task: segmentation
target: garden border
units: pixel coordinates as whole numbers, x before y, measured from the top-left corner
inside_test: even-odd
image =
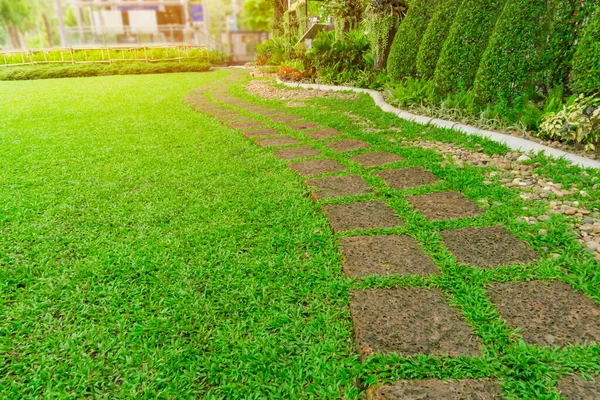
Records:
[[[291,88],[313,89],[327,91],[350,91],[367,94],[371,96],[378,107],[385,112],[393,113],[398,117],[405,120],[415,122],[424,125],[430,124],[440,128],[450,129],[464,133],[468,135],[473,135],[483,137],[505,145],[512,150],[517,151],[538,153],[543,152],[548,155],[568,160],[575,164],[585,168],[591,168],[600,169],[600,162],[568,152],[537,143],[526,139],[520,138],[494,131],[480,129],[469,125],[410,113],[392,106],[386,102],[382,94],[376,90],[358,88],[346,86],[338,86],[285,82],[277,77],[277,82]]]

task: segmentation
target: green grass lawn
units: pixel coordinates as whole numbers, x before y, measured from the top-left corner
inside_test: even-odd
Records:
[[[355,396],[356,357],[352,347],[347,288],[340,271],[340,257],[326,220],[306,193],[302,180],[266,151],[257,148],[239,134],[190,109],[182,100],[188,91],[229,75],[225,70],[211,73],[105,77],[21,82],[0,82],[0,359],[0,397],[4,399],[45,398],[159,398],[163,399],[222,398],[335,398]]]

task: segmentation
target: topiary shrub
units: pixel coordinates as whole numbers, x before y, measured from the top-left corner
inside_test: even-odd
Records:
[[[477,97],[481,100],[491,102],[501,99],[506,101],[510,104],[533,84],[534,67],[536,44],[540,30],[540,19],[546,10],[547,0],[508,0],[498,21],[481,61],[474,84],[474,90]]]
[[[418,75],[429,80],[433,77],[443,44],[447,37],[462,0],[444,0],[435,10],[423,37],[416,60],[416,67]]]
[[[399,79],[417,74],[416,65],[416,59],[423,36],[423,35],[434,11],[440,0],[412,0],[406,16],[400,25],[394,39],[388,60],[388,72],[392,78]]]
[[[577,48],[573,61],[571,88],[574,92],[588,94],[600,93],[600,7],[598,7],[583,34]]]
[[[490,37],[494,29],[497,19],[501,12],[504,4],[504,0],[463,0],[458,11],[446,40],[443,46],[434,76],[435,83],[440,91],[444,94],[467,90],[471,88],[480,63],[481,58],[487,46]]]

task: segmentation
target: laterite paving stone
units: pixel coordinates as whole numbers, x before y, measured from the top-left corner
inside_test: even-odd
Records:
[[[390,228],[404,225],[404,222],[396,216],[396,212],[385,202],[380,200],[374,200],[375,201],[355,202],[340,204],[334,204],[322,206],[325,212],[332,228],[335,232],[358,229]]]
[[[456,192],[441,192],[418,196],[407,196],[406,198],[413,206],[417,211],[425,215],[428,220],[448,220],[461,218],[474,217],[483,214],[483,211],[473,202],[460,193]]]
[[[403,356],[412,356],[420,354],[457,356],[464,355],[479,355],[481,346],[479,339],[473,336],[471,329],[466,323],[459,310],[450,307],[442,291],[438,289],[412,288],[393,288],[389,289],[381,288],[379,289],[356,290],[352,292],[351,305],[351,312],[354,323],[355,335],[359,347],[359,351],[363,358],[379,351],[385,353],[396,352]]]
[[[320,127],[322,126],[317,123],[313,122],[300,122],[296,123],[292,123],[288,125],[288,127],[294,130],[301,131],[322,128]]]
[[[336,152],[347,152],[360,149],[365,149],[370,148],[369,144],[363,141],[355,139],[348,139],[332,142],[326,143],[325,146]]]
[[[229,127],[235,129],[259,128],[266,128],[266,127],[263,123],[255,121],[251,121],[253,122],[233,122],[228,124]]]
[[[315,130],[317,131],[304,132],[304,134],[314,140],[320,140],[333,138],[338,136],[343,135],[343,133],[335,129],[331,128],[323,128],[325,129]]]
[[[501,226],[492,226],[494,227],[472,228],[465,228],[441,232],[443,243],[456,258],[459,263],[466,264],[483,268],[490,268],[504,265],[532,263],[539,258],[538,253],[529,247],[529,245]]]
[[[300,143],[294,138],[289,136],[279,136],[281,137],[276,137],[260,139],[256,140],[256,144],[261,147],[274,147],[290,145],[296,144]]]
[[[301,117],[294,115],[280,115],[282,116],[277,116],[273,118],[272,118],[275,123],[286,123],[301,120],[299,119],[303,119]]]
[[[387,152],[370,152],[356,155],[350,158],[350,160],[357,163],[361,165],[365,168],[380,166],[392,163],[404,161],[403,158],[395,154]]]
[[[291,147],[280,149],[274,152],[275,156],[283,160],[290,160],[304,158],[314,157],[320,155],[321,153],[320,151],[312,147],[308,146],[300,146],[296,147]]]
[[[502,391],[500,385],[496,382],[488,380],[467,380],[453,381],[429,380],[424,380],[402,381],[390,386],[382,386],[373,393],[370,398],[372,400],[463,400],[498,400],[502,399]]]
[[[372,275],[407,275],[412,274],[419,275],[438,274],[439,270],[432,261],[412,238],[408,236],[391,235],[383,236],[364,236],[348,237],[340,239],[341,249],[344,258],[343,267],[345,273],[350,276],[361,277]]]
[[[335,160],[331,159],[321,159],[319,160],[315,160],[303,161],[295,162],[290,164],[290,168],[298,173],[303,176],[319,175],[326,173],[334,173],[343,171],[347,168],[340,164]]]
[[[267,129],[248,129],[243,131],[242,134],[248,138],[253,137],[258,137],[271,136],[279,135],[283,134],[279,131],[275,129],[269,128],[265,128]]]
[[[343,197],[343,196],[369,194],[373,192],[367,182],[361,177],[357,175],[349,175],[345,176],[333,176],[322,178],[307,180],[304,184],[317,188],[313,193],[313,197],[318,200],[326,198]]]
[[[594,380],[584,380],[578,375],[569,375],[560,379],[557,388],[561,395],[566,400],[595,400],[600,399],[600,375],[593,376]]]
[[[409,168],[393,169],[378,172],[374,175],[380,176],[388,186],[394,189],[400,190],[422,186],[430,185],[440,180],[439,178],[429,171],[419,167],[413,167]]]
[[[285,111],[281,110],[274,110],[268,109],[270,110],[260,111],[255,111],[255,115],[256,114],[268,117],[288,115]]]
[[[562,282],[553,282],[549,284],[541,281],[529,281],[531,282],[493,283],[488,286],[488,296],[508,325],[513,329],[520,328],[520,333],[527,343],[542,346],[563,346],[569,344],[579,344],[600,343],[600,305],[584,294],[580,292],[575,293],[570,286]]]

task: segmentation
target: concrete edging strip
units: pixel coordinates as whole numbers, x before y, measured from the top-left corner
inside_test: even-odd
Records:
[[[480,136],[505,145],[515,151],[539,153],[543,152],[547,155],[568,160],[575,164],[585,168],[593,168],[600,169],[600,162],[581,156],[534,142],[526,139],[520,138],[494,131],[484,130],[465,124],[423,116],[407,112],[397,108],[387,103],[381,93],[374,90],[350,87],[346,86],[336,86],[286,82],[277,78],[277,82],[291,88],[315,89],[325,91],[349,91],[367,94],[371,96],[378,107],[385,112],[390,112],[402,119],[425,125],[430,124],[440,128],[450,129],[470,135]]]

